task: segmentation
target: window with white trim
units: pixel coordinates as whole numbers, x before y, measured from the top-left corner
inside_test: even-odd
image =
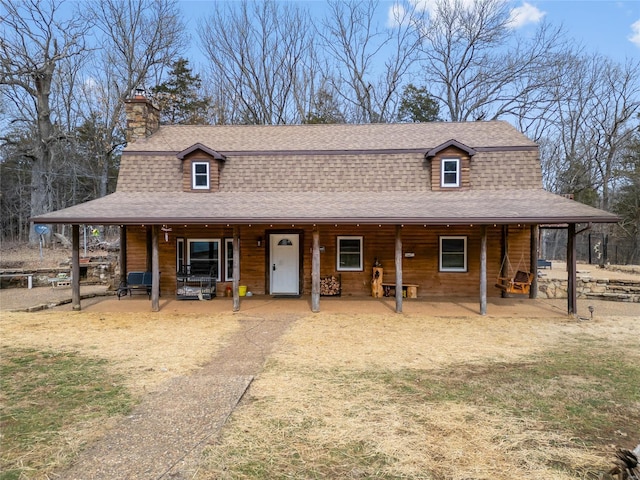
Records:
[[[176,272],[185,272],[186,270],[184,243],[185,244],[184,238],[176,238]]]
[[[441,187],[460,187],[460,158],[443,158],[441,161]]]
[[[233,239],[228,237],[225,241],[225,281],[233,281]]]
[[[467,272],[467,236],[441,236],[439,240],[440,247],[439,264],[439,270],[442,272]]]
[[[363,236],[337,236],[337,271],[363,271]]]
[[[192,189],[209,189],[209,177],[210,179],[209,170],[209,162],[192,162]]]
[[[190,267],[190,273],[193,275],[207,275],[211,274],[217,281],[220,281],[220,262],[221,258],[220,239],[188,239],[187,254],[187,260]]]

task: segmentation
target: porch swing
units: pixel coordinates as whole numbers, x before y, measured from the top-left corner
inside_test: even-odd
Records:
[[[507,277],[498,277],[495,286],[507,293],[512,294],[529,294],[531,285],[533,278],[533,274],[520,268],[523,262],[524,254],[522,254],[519,261],[514,275]],[[514,271],[509,260],[508,255],[505,255],[500,268],[500,272],[503,272],[505,262],[507,262],[509,274]]]

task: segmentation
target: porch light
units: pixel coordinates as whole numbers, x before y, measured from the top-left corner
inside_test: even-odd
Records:
[[[257,240],[257,247],[261,247],[262,245],[262,237],[258,237]]]

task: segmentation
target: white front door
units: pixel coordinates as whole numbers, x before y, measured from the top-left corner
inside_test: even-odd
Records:
[[[299,295],[299,234],[270,234],[270,267],[271,271],[270,280],[270,293],[273,295]]]

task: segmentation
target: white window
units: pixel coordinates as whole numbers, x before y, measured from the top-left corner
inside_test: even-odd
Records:
[[[337,271],[363,271],[363,236],[337,236]]]
[[[440,236],[440,259],[439,270],[443,272],[467,272],[467,236]]]
[[[225,241],[225,281],[233,281],[233,239],[228,237]]]
[[[209,162],[192,162],[192,189],[209,189]]]
[[[187,260],[189,264],[191,275],[207,275],[211,274],[218,281],[220,281],[220,258],[221,254],[220,247],[220,239],[189,239],[187,252],[188,256]]]
[[[441,187],[460,187],[460,159],[456,158],[443,158],[441,162]]]
[[[186,267],[184,247],[184,238],[177,238],[176,243],[176,272],[186,272]]]

